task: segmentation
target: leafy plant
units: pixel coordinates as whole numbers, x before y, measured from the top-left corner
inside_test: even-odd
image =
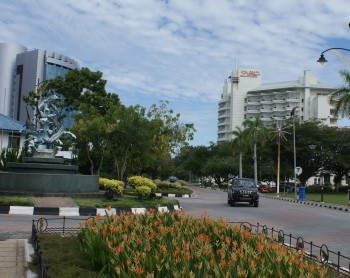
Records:
[[[124,183],[121,181],[108,179],[106,178],[99,178],[99,183],[100,189],[110,191],[119,196],[123,193],[124,189]]]
[[[81,227],[78,237],[81,248],[87,260],[94,267],[100,270],[100,274],[109,277],[246,277],[325,277],[327,269],[318,263],[308,260],[299,253],[282,245],[267,239],[264,234],[254,235],[247,229],[241,230],[237,225],[232,227],[229,223],[223,220],[213,220],[208,217],[196,218],[179,211],[175,211],[171,213],[155,213],[151,211],[145,214],[130,214],[111,215],[107,213],[105,218],[97,217],[87,220]]]

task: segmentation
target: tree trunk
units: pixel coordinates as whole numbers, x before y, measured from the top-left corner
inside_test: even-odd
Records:
[[[242,178],[242,159],[243,155],[241,150],[239,156],[239,178]]]
[[[94,164],[92,159],[90,155],[90,149],[89,145],[86,145],[87,152],[87,156],[90,163],[90,174],[93,175],[94,173]]]
[[[254,146],[254,176],[255,184],[258,185],[257,174],[257,146],[255,141]]]

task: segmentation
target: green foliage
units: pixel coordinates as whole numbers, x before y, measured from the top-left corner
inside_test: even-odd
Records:
[[[323,277],[327,271],[325,267],[300,255],[296,250],[267,239],[264,234],[255,235],[247,230],[240,230],[238,225],[234,225],[222,220],[214,220],[207,216],[197,218],[178,211],[170,213],[160,213],[148,212],[144,214],[133,214],[107,215],[103,218],[97,217],[88,220],[83,224],[78,236],[79,243],[84,257],[95,269],[100,269],[103,276],[108,277],[226,277],[286,277]]]
[[[146,178],[139,176],[133,176],[128,178],[128,184],[132,187],[136,189],[139,187],[144,186],[148,187],[151,191],[152,192],[154,192],[156,190],[157,186],[153,181],[147,178]]]
[[[137,186],[135,189],[135,191],[138,197],[141,199],[148,197],[150,197],[151,193],[151,188],[145,185],[140,185],[142,186]]]
[[[5,170],[7,169],[7,166],[6,166],[8,162],[18,162],[19,154],[19,149],[17,148],[3,148],[0,155],[0,169]]]
[[[124,189],[124,184],[122,181],[109,179],[105,178],[99,178],[99,185],[101,190],[107,190],[112,192],[117,195],[121,195],[123,193]]]
[[[166,181],[162,181],[160,182],[159,182],[157,186],[160,188],[158,189],[166,189],[173,188],[180,189],[182,186],[180,182],[178,181],[174,182]]]

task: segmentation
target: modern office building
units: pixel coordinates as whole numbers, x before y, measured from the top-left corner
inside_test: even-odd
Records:
[[[10,117],[14,117],[12,106],[13,98],[13,94],[15,87],[16,63],[16,59],[18,54],[28,51],[25,46],[13,43],[0,43],[0,113],[6,115]]]
[[[329,96],[335,89],[321,83],[306,70],[303,75],[297,80],[277,83],[261,84],[261,71],[253,69],[236,69],[232,73],[225,82],[223,89],[223,93],[219,102],[218,115],[218,142],[233,140],[232,132],[236,126],[241,127],[245,119],[254,119],[259,115],[264,123],[268,126],[272,124],[273,118],[278,118],[289,117],[293,108],[297,106],[296,113],[301,120],[324,119],[325,123],[329,125],[336,125],[338,120],[331,115],[331,106],[329,102]]]
[[[73,69],[79,69],[78,62],[66,56],[51,51],[38,49],[30,50],[21,45],[10,43],[0,43],[0,97],[2,105],[0,107],[0,113],[13,118],[21,122],[25,122],[27,118],[27,108],[30,117],[33,117],[33,110],[24,103],[23,98],[31,91],[36,89],[38,85],[44,81],[52,79],[58,76],[63,76],[69,71]]]

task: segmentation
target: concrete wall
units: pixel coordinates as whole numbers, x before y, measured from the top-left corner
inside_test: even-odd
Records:
[[[77,193],[98,192],[99,188],[98,175],[82,175],[60,174],[49,174],[27,173],[20,173],[0,172],[0,191],[18,192],[39,193]]]

